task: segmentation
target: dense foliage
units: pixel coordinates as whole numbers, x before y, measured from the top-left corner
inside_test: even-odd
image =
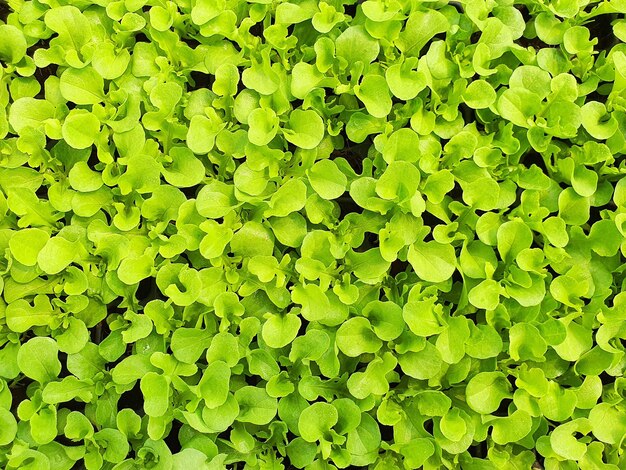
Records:
[[[470,0],[464,1],[356,0],[9,0],[0,30],[0,467],[10,469],[258,469],[305,468],[311,470],[367,466],[373,469],[551,469],[616,470],[626,468],[625,292],[626,172],[626,2],[622,0]]]

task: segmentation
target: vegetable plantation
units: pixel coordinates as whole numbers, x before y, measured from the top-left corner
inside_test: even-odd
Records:
[[[414,469],[509,470],[617,470],[626,469],[626,158],[626,0],[0,0],[0,468],[27,470]]]

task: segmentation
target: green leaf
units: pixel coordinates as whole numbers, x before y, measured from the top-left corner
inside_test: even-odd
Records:
[[[78,149],[84,149],[92,146],[100,130],[100,123],[97,117],[93,114],[89,112],[81,110],[72,110],[66,117],[62,127],[62,135],[66,142],[72,147]]]
[[[53,310],[50,304],[49,298],[45,295],[36,295],[34,299],[34,306],[31,306],[25,299],[19,299],[9,304],[6,308],[6,318],[7,326],[13,331],[20,332],[24,332],[35,326],[47,326],[52,322],[53,316]]]
[[[27,48],[27,43],[23,33],[21,30],[9,24],[2,24],[0,27],[0,35],[3,39],[0,45],[0,60],[10,63],[15,64],[21,61],[26,54]]]
[[[518,126],[525,128],[530,128],[533,124],[533,118],[541,109],[541,96],[523,88],[508,88],[499,97],[496,107],[501,117],[513,123]]]
[[[526,224],[519,220],[514,220],[503,223],[497,230],[497,246],[499,254],[505,262],[509,262],[514,259],[521,251],[530,247],[532,243],[533,239],[532,233]]]
[[[253,170],[248,163],[244,162],[238,167],[233,176],[233,181],[237,190],[252,196],[257,196],[262,194],[266,189],[268,185],[268,181],[265,169],[261,170]]]
[[[456,260],[454,248],[450,245],[446,245],[433,241],[428,242],[422,242],[411,245],[408,252],[408,260],[418,276],[425,281],[430,282],[437,283],[449,280],[456,269]]]
[[[118,185],[123,195],[130,194],[133,190],[141,194],[153,192],[160,185],[160,173],[161,167],[154,157],[151,156],[138,154],[131,157],[127,160],[127,165],[126,170],[119,180]]]
[[[385,161],[390,164],[395,161],[403,161],[414,162],[418,160],[418,151],[420,144],[419,138],[414,130],[407,128],[401,128],[391,134],[385,143],[382,152]],[[436,178],[431,176],[429,179],[432,186]],[[446,173],[451,177],[451,173]]]
[[[289,120],[289,128],[282,129],[285,139],[292,144],[303,149],[312,149],[318,146],[324,137],[324,124],[322,119],[314,110],[308,110],[304,111],[300,109],[296,109],[290,113]]]
[[[384,199],[402,202],[409,200],[415,196],[420,181],[421,175],[418,169],[412,163],[403,161],[392,161],[378,180],[376,184],[376,192],[378,196]]]
[[[17,355],[20,345],[15,343],[6,343],[0,350],[0,377],[8,379],[12,379],[18,376],[19,372],[19,367],[17,363]],[[0,397],[2,396],[3,391],[8,393],[8,388],[3,388],[0,382]],[[0,408],[3,406],[2,399],[0,398]],[[7,394],[7,398],[11,397],[11,393]]]
[[[390,92],[385,78],[379,75],[369,74],[364,77],[359,85],[355,85],[354,90],[356,95],[365,106],[369,114],[376,118],[385,118],[391,112],[392,102]]]
[[[219,433],[228,429],[234,422],[240,412],[240,408],[237,401],[231,393],[224,404],[214,409],[206,407],[202,410],[202,432],[215,433]]]
[[[169,381],[162,375],[153,372],[149,372],[140,378],[140,386],[144,399],[143,408],[146,414],[151,417],[163,416],[168,411],[169,405],[169,398],[170,392]]]
[[[551,88],[551,78],[549,73],[537,66],[531,65],[523,65],[525,66],[518,67],[514,70],[509,80],[509,87],[527,90],[543,98],[547,96]]]
[[[579,418],[560,425],[554,429],[550,436],[550,443],[553,450],[562,457],[571,460],[581,460],[587,450],[586,444],[582,442],[578,442],[577,438],[572,435],[575,433],[588,434],[590,426],[588,420],[584,418]]]
[[[297,99],[304,99],[308,93],[317,87],[323,80],[324,76],[315,66],[304,62],[300,62],[294,65],[292,72],[291,92]]]
[[[374,284],[380,281],[386,274],[391,264],[383,258],[379,248],[373,248],[364,252],[349,252],[346,259],[354,274],[358,279],[368,284]]]
[[[411,58],[401,63],[397,63],[390,66],[385,73],[385,77],[390,90],[393,95],[398,98],[406,101],[414,99],[427,85],[427,79],[425,74],[421,71],[417,71],[413,70],[417,63],[416,58]]]
[[[383,344],[374,332],[368,319],[361,317],[355,317],[349,319],[341,325],[337,331],[336,340],[338,349],[349,357],[357,357],[362,354],[367,353],[373,353],[378,351]]]
[[[596,101],[590,101],[582,106],[582,125],[587,132],[593,137],[599,140],[605,140],[610,138],[617,131],[618,123],[614,116],[611,115],[607,110],[604,104]]]
[[[299,179],[290,179],[281,185],[273,195],[270,200],[270,209],[267,214],[276,217],[285,217],[292,213],[300,210],[305,206],[307,189],[305,184]]]
[[[590,32],[588,28],[583,26],[573,26],[565,31],[563,38],[563,44],[566,51],[570,54],[577,54],[581,55],[588,54],[592,54],[594,50],[594,46],[599,41],[595,38],[590,41]]]
[[[482,109],[487,108],[496,102],[496,93],[491,84],[484,80],[476,80],[471,82],[463,93],[463,100],[471,109]]]
[[[346,134],[350,140],[356,143],[362,143],[369,135],[381,132],[384,127],[385,120],[381,118],[376,118],[364,112],[357,112],[352,114],[346,125]]]
[[[337,424],[339,417],[337,410],[332,404],[322,402],[318,402],[312,404],[301,412],[298,422],[298,430],[302,438],[308,442],[316,442],[324,439],[328,440],[330,430]]]
[[[232,252],[237,255],[247,257],[258,256],[272,256],[274,248],[274,242],[270,231],[263,225],[254,221],[248,221],[233,235],[230,245]]]
[[[94,439],[104,447],[105,449],[103,456],[106,461],[113,463],[120,463],[125,459],[129,451],[130,446],[126,438],[118,429],[106,428],[99,431],[94,434]]]
[[[456,442],[460,440],[463,436],[467,434],[467,426],[464,419],[461,417],[459,408],[451,408],[441,419],[439,425],[442,435],[448,439]]]
[[[88,329],[83,321],[73,317],[68,320],[68,325],[64,332],[57,336],[56,339],[59,349],[66,354],[71,354],[78,353],[86,345],[90,338]]]
[[[347,64],[350,66],[356,62],[361,62],[365,64],[369,64],[375,60],[379,53],[380,47],[378,41],[371,37],[367,31],[363,26],[358,25],[349,27],[340,34],[335,41],[336,55],[346,60]]]
[[[293,341],[297,335],[301,325],[301,321],[299,317],[293,314],[281,315],[273,314],[264,322],[262,330],[262,338],[269,347],[277,349],[284,347]]]
[[[90,192],[98,190],[103,184],[102,175],[99,173],[91,169],[86,162],[81,162],[76,163],[70,170],[69,175],[69,181],[72,188],[80,192]]]
[[[176,305],[187,306],[195,302],[198,298],[202,289],[202,281],[198,271],[183,264],[170,264],[161,268],[157,274],[156,279],[157,287]]]
[[[581,197],[591,197],[596,192],[598,180],[598,176],[596,172],[588,169],[583,166],[576,166],[572,174],[572,187]]]
[[[547,417],[545,418],[555,421],[564,421],[571,417],[576,405],[576,393],[572,390],[562,388],[559,384],[551,380],[548,385],[548,392],[538,400],[541,412]]]
[[[500,295],[502,293],[502,289],[498,282],[488,279],[486,279],[470,290],[468,294],[468,299],[473,306],[487,310],[494,310],[499,305]]]
[[[188,147],[196,154],[205,154],[209,152],[213,149],[215,143],[215,139],[220,129],[220,127],[216,120],[209,119],[208,117],[201,115],[194,115],[191,119],[186,139]]]
[[[547,350],[547,345],[542,337],[540,332],[536,327],[529,323],[516,323],[509,331],[509,341],[510,339],[509,353],[512,358],[517,361],[535,361],[540,362],[544,360],[544,356]]]
[[[197,25],[202,25],[206,23],[214,18],[218,16],[221,11],[220,8],[220,2],[212,2],[205,0],[200,0],[195,2],[193,7],[191,11],[191,20]],[[223,7],[223,2],[221,2],[221,3]]]
[[[256,91],[262,95],[271,95],[277,91],[279,87],[280,77],[271,67],[269,56],[270,52],[270,48],[263,48],[260,54],[256,54],[256,57],[252,60],[252,64],[242,72],[242,81],[245,86]]]
[[[132,355],[125,358],[115,366],[111,373],[113,381],[117,384],[124,385],[133,383],[142,377],[148,372],[154,369],[149,360],[149,357],[140,355]]]
[[[390,341],[396,339],[404,331],[405,327],[402,308],[396,304],[391,302],[373,301],[367,304],[363,309],[362,314],[370,320],[373,330],[380,339],[384,341]]]
[[[573,188],[565,188],[560,194],[558,198],[559,217],[568,225],[582,225],[586,223],[589,218],[590,212],[590,202],[588,198],[578,195]]]
[[[386,377],[397,366],[397,361],[391,353],[385,353],[382,358],[378,357],[371,361],[364,372],[356,372],[351,375],[347,382],[347,386],[351,395],[358,399],[364,399],[372,394],[381,396],[387,393],[390,389],[390,385]]]
[[[264,425],[269,423],[273,419],[277,412],[277,403],[276,399],[269,396],[265,390],[251,386],[244,386],[235,392],[235,397],[240,409],[237,417],[237,421],[259,425]]]
[[[313,15],[312,22],[313,27],[319,32],[323,33],[327,33],[332,30],[335,25],[342,22],[344,19],[344,15],[338,11],[331,5],[326,2],[320,2],[319,6],[320,10]]]
[[[104,99],[104,80],[92,67],[88,66],[80,69],[69,68],[62,73],[60,77],[59,88],[63,98],[78,105],[91,105],[101,103]]]
[[[468,323],[464,317],[453,317],[448,320],[448,325],[438,337],[435,342],[436,347],[440,354],[443,360],[449,364],[455,364],[462,360],[465,353],[465,345],[470,335]]]
[[[575,361],[579,360],[581,356],[592,348],[593,344],[592,333],[591,329],[576,322],[571,321],[566,328],[566,335],[564,340],[558,344],[553,346],[558,355],[564,359],[570,361]]]
[[[289,359],[293,361],[302,360],[311,360],[318,361],[329,349],[331,340],[329,334],[321,330],[308,330],[305,335],[297,337],[293,342],[289,356]]]
[[[625,415],[624,411],[609,403],[598,403],[589,413],[589,422],[591,426],[591,431],[597,439],[608,444],[620,444],[626,435],[626,422],[624,419]]]
[[[175,358],[180,361],[189,364],[193,364],[199,359],[202,354],[211,344],[211,335],[205,330],[189,328],[179,328],[174,331],[171,340],[171,348]]]
[[[231,374],[231,369],[224,361],[216,361],[209,364],[202,374],[202,378],[198,384],[198,389],[207,407],[213,409],[223,405],[227,401],[229,390],[229,385]]]
[[[267,144],[276,136],[279,126],[279,120],[276,114],[272,109],[262,108],[257,108],[248,115],[248,122],[249,128],[248,133],[248,137],[251,143],[259,146],[263,146]]]
[[[200,252],[205,259],[210,259],[218,257],[222,255],[226,246],[231,240],[233,236],[233,232],[231,229],[212,220],[208,220],[204,228],[206,234],[200,243],[199,248]]]
[[[364,466],[374,463],[378,457],[378,450],[381,443],[381,436],[378,423],[369,414],[363,414],[359,426],[353,431],[347,434],[346,448],[351,455],[351,465]]]
[[[480,324],[475,327],[470,326],[470,336],[465,345],[466,353],[471,357],[482,359],[498,356],[502,350],[503,344],[502,338],[493,326]]]
[[[196,206],[199,214],[205,217],[216,219],[226,215],[237,205],[237,201],[234,195],[234,187],[216,180],[213,180],[203,187],[197,195]]]
[[[4,446],[9,444],[14,441],[15,437],[17,433],[18,427],[16,419],[10,411],[0,407],[0,446]]]
[[[409,351],[399,356],[398,362],[403,372],[409,376],[419,380],[427,380],[439,375],[444,363],[441,354],[435,346],[429,342],[424,342],[424,348],[417,351]]]
[[[510,386],[505,375],[501,372],[480,372],[471,378],[466,387],[466,402],[471,409],[481,414],[490,414],[497,410],[502,400],[511,397],[510,390]]]
[[[20,135],[26,128],[31,127],[36,129],[43,125],[44,122],[55,117],[55,106],[48,101],[26,97],[22,97],[13,102],[9,110],[8,120],[12,128]]]
[[[114,44],[110,42],[106,42],[98,45],[94,52],[92,63],[94,70],[106,80],[113,80],[123,75],[131,61],[131,55],[128,50],[124,48],[117,50]]]
[[[205,178],[205,168],[203,163],[197,158],[196,158],[191,150],[185,147],[175,147],[170,150],[169,155],[171,162],[163,163],[163,168],[162,173],[165,180],[171,185],[181,188],[185,188],[198,185]]]
[[[66,49],[73,49],[79,52],[91,37],[91,28],[89,22],[79,9],[74,6],[61,6],[49,9],[46,13],[44,19],[47,27],[58,34],[58,42]]]
[[[58,358],[58,347],[56,343],[52,338],[40,337],[32,338],[20,347],[17,358],[18,365],[23,374],[32,379],[42,384],[55,380],[61,371],[61,364]]]
[[[419,56],[421,49],[436,35],[447,31],[449,27],[449,22],[445,15],[438,10],[430,9],[426,11],[416,11],[411,14],[407,20],[405,30],[401,33],[396,41],[396,45],[401,52],[408,56]]]
[[[444,328],[440,322],[440,319],[443,312],[441,306],[436,304],[436,298],[433,297],[429,299],[414,301],[410,301],[405,304],[403,308],[403,318],[413,333],[418,336],[425,337],[437,334],[443,330]]]
[[[14,258],[19,262],[27,266],[33,266],[37,264],[37,256],[49,240],[49,235],[46,231],[36,228],[27,228],[18,231],[9,239],[9,247]]]
[[[532,418],[526,411],[517,409],[510,416],[499,418],[493,423],[492,436],[495,443],[502,445],[518,442],[520,441],[532,431]]]
[[[346,190],[347,184],[347,177],[338,167],[334,161],[330,160],[322,160],[315,163],[307,172],[307,176],[310,183],[314,190],[323,198],[329,200],[335,199],[342,195]]]
[[[42,398],[44,402],[52,404],[67,402],[77,399],[84,402],[89,402],[93,399],[94,391],[93,381],[89,379],[80,380],[73,376],[64,377],[60,382],[51,382],[47,384],[43,390]]]

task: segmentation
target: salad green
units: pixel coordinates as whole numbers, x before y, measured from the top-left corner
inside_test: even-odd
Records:
[[[9,0],[0,13],[0,468],[25,470],[236,469],[477,469],[616,470],[626,467],[626,263],[626,3],[622,0],[320,0]]]

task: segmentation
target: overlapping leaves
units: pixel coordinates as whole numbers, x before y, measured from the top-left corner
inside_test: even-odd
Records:
[[[624,467],[624,366],[626,187],[624,182],[626,58],[623,1],[557,2],[274,1],[55,2],[13,2],[0,27],[0,288],[0,466],[11,469],[130,468],[332,468],[547,468],[618,469]]]

